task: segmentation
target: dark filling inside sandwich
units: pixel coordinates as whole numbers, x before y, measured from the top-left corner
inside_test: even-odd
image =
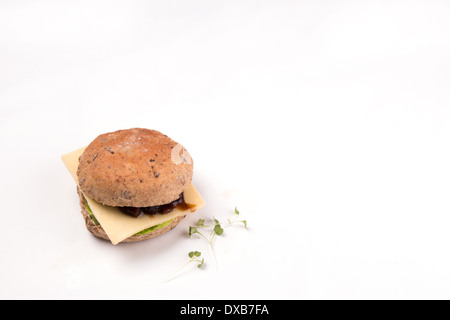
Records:
[[[184,194],[182,193],[179,198],[167,204],[160,205],[156,206],[146,207],[118,207],[122,212],[135,217],[138,217],[143,214],[155,215],[158,214],[166,214],[172,211],[176,208],[180,210],[187,210],[196,206],[192,205],[185,202],[184,198]]]

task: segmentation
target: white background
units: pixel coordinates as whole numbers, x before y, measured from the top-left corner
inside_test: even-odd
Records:
[[[67,299],[444,299],[450,296],[450,1],[328,1],[322,0],[300,1],[6,1],[0,1],[0,299]],[[132,127],[156,128],[187,147],[195,162],[194,181],[208,206],[184,220],[176,229],[158,238],[141,243],[112,245],[91,236],[85,229],[73,181],[60,160],[60,156],[85,145],[101,133]],[[228,218],[236,205],[248,223],[248,231],[240,226],[229,227],[215,244],[219,269],[214,270],[205,241],[187,238],[187,228],[199,218]],[[184,263],[190,250],[201,250],[207,261],[203,271],[192,267],[168,283],[163,282]]]

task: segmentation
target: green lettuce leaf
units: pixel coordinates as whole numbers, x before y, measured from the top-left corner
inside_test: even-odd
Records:
[[[98,220],[97,220],[93,214],[91,209],[88,204],[87,200],[85,200],[85,202],[86,208],[90,215],[90,217],[93,221],[96,226],[100,225],[99,224]]]
[[[141,235],[146,234],[158,229],[163,228],[170,224],[173,220],[174,219],[172,219],[157,225],[153,226],[149,228],[135,234],[136,235]]]

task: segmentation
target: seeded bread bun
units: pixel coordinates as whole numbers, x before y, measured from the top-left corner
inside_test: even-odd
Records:
[[[81,211],[84,218],[85,223],[87,230],[97,237],[102,239],[109,240],[109,238],[101,226],[95,224],[86,208],[86,201],[83,195],[77,187],[80,200]],[[181,222],[185,216],[179,216],[181,217],[174,218],[172,222],[163,228],[157,229],[149,233],[138,235],[134,235],[122,241],[123,242],[137,242],[149,239],[163,234],[171,230]]]
[[[77,173],[79,180],[79,187],[84,194],[105,205],[113,206],[144,207],[155,206],[169,203],[179,198],[180,194],[184,192],[191,182],[193,173],[193,162],[188,152],[179,144],[160,132],[153,130],[136,128],[102,134],[92,141],[80,157]]]

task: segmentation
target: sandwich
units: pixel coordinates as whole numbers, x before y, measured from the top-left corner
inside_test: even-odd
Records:
[[[86,227],[94,236],[110,241],[115,245],[121,242],[135,242],[150,239],[168,232],[180,223],[186,215],[203,207],[205,203],[192,183],[193,171],[193,160],[185,148],[167,136],[155,130],[133,128],[98,135],[89,145],[62,156],[62,160],[76,182],[80,204]]]

